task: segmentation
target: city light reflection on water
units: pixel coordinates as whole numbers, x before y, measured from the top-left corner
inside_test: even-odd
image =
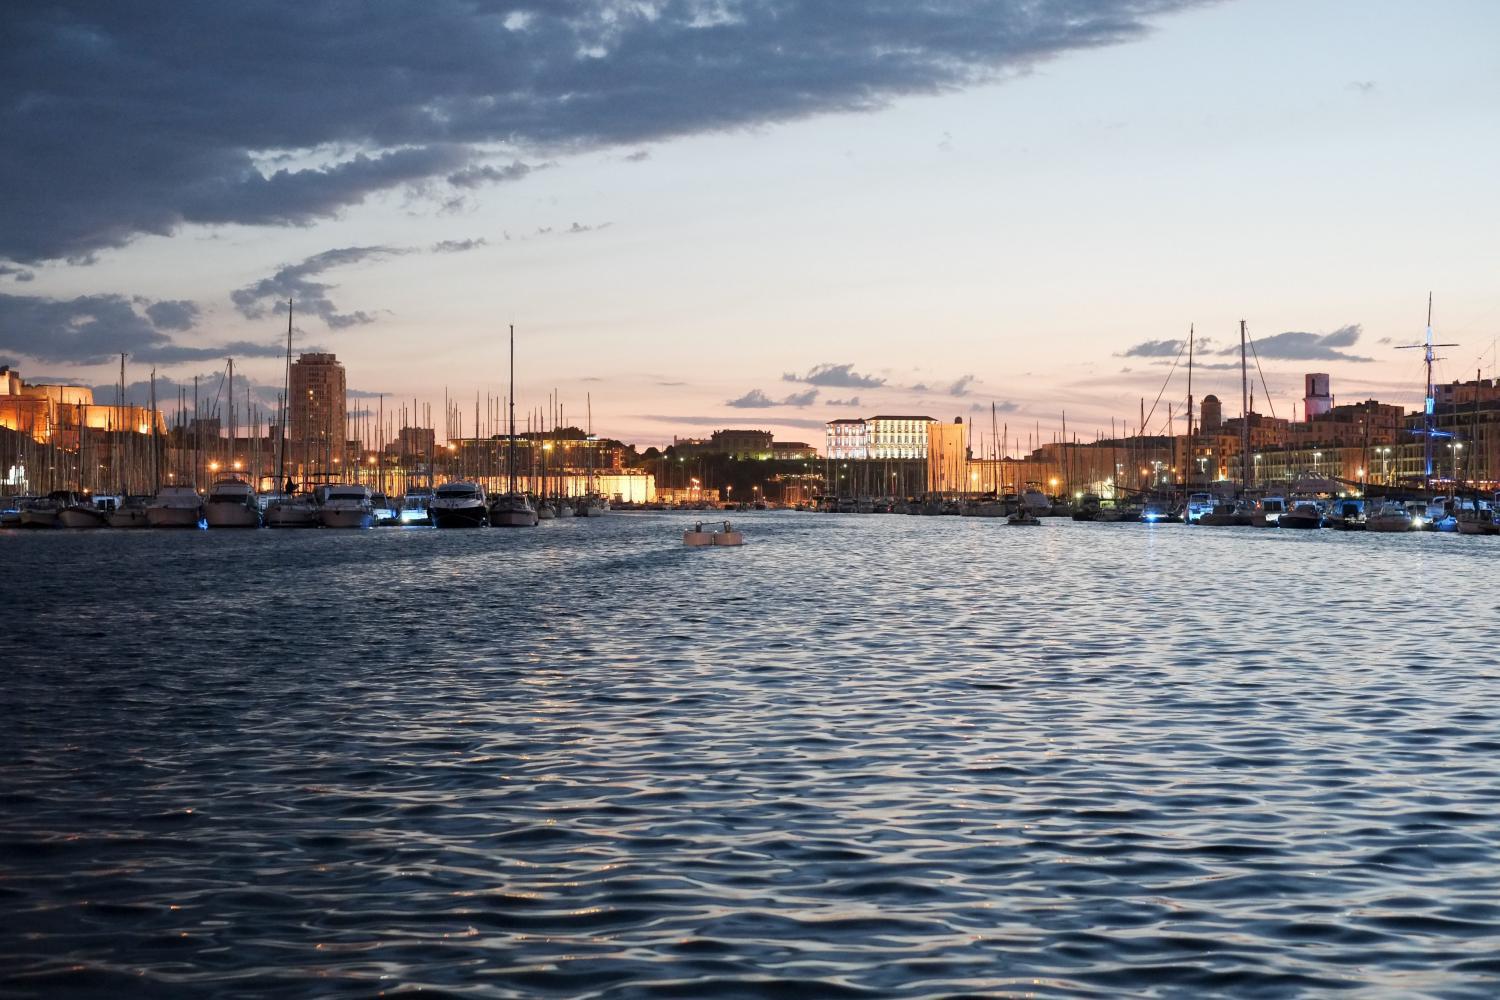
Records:
[[[750,539],[745,549],[684,550],[679,533],[691,515],[635,514],[552,522],[532,531],[3,534],[7,649],[0,732],[0,890],[10,917],[0,929],[4,989],[58,994],[360,995],[400,987],[582,997],[1073,995],[1494,995],[1500,729],[1491,571],[1497,539],[1053,522],[1018,532],[993,519],[787,514],[736,515]]]

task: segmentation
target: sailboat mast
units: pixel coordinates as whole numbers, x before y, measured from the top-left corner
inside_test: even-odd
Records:
[[[287,412],[289,405],[289,388],[293,323],[293,299],[288,299],[288,324],[284,379],[284,389],[282,397],[278,443],[278,455],[277,459],[278,473],[275,489],[280,493],[286,481],[285,469],[287,426]]]
[[[1242,385],[1242,422],[1241,435],[1242,439],[1241,472],[1241,490],[1247,489],[1250,484],[1250,460],[1249,447],[1250,435],[1248,383],[1246,359],[1246,323],[1243,319],[1240,324]]]
[[[515,458],[515,405],[514,382],[514,327],[511,323],[509,330],[509,413],[508,448],[509,492],[513,494],[516,492]]]
[[[1190,323],[1190,330],[1188,359],[1187,405],[1188,439],[1187,466],[1184,472],[1184,480],[1188,485],[1191,493],[1193,467],[1196,465],[1195,448],[1194,403],[1192,384],[1192,378],[1194,351],[1194,325]]]

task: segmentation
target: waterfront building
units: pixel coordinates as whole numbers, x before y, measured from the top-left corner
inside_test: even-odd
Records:
[[[922,459],[928,456],[928,428],[938,422],[927,416],[892,416],[878,415],[866,419],[868,439],[868,458],[875,460],[898,459]]]
[[[724,455],[737,460],[767,460],[774,457],[773,432],[757,429],[725,429],[714,431],[708,438],[673,438],[673,454],[681,458],[692,458],[710,455]]]
[[[825,453],[829,459],[840,460],[862,460],[869,458],[869,443],[868,426],[862,418],[845,418],[830,421],[826,424]]]
[[[979,476],[969,470],[966,434],[967,429],[960,417],[952,423],[941,423],[923,418],[886,418],[894,419],[927,421],[923,427],[925,439],[922,449],[927,463],[926,488],[929,493],[962,493],[978,491]]]
[[[928,427],[937,422],[929,416],[877,415],[869,418],[839,419],[826,423],[826,454],[831,459],[878,460],[926,459],[928,454]]]
[[[29,436],[33,441],[71,450],[79,448],[81,431],[150,434],[154,426],[158,432],[165,432],[166,424],[161,412],[138,406],[100,404],[95,401],[93,390],[87,386],[25,382],[17,369],[0,365],[0,427]]]
[[[807,461],[818,458],[816,449],[807,443],[774,441],[772,445],[772,459],[779,461]]]

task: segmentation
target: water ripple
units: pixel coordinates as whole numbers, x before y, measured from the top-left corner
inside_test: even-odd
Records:
[[[978,519],[764,515],[745,517],[751,543],[742,550],[690,551],[675,543],[681,517],[645,514],[549,523],[531,532],[0,533],[7,640],[0,730],[0,996],[356,996],[878,998],[1025,996],[1500,996],[1500,719],[1489,540],[1436,535],[1382,537],[1059,523],[1020,533]]]

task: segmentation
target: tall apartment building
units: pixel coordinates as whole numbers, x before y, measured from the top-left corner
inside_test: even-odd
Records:
[[[288,439],[319,447],[330,447],[335,453],[342,450],[346,432],[347,410],[345,369],[333,354],[301,354],[290,370],[290,401]]]

